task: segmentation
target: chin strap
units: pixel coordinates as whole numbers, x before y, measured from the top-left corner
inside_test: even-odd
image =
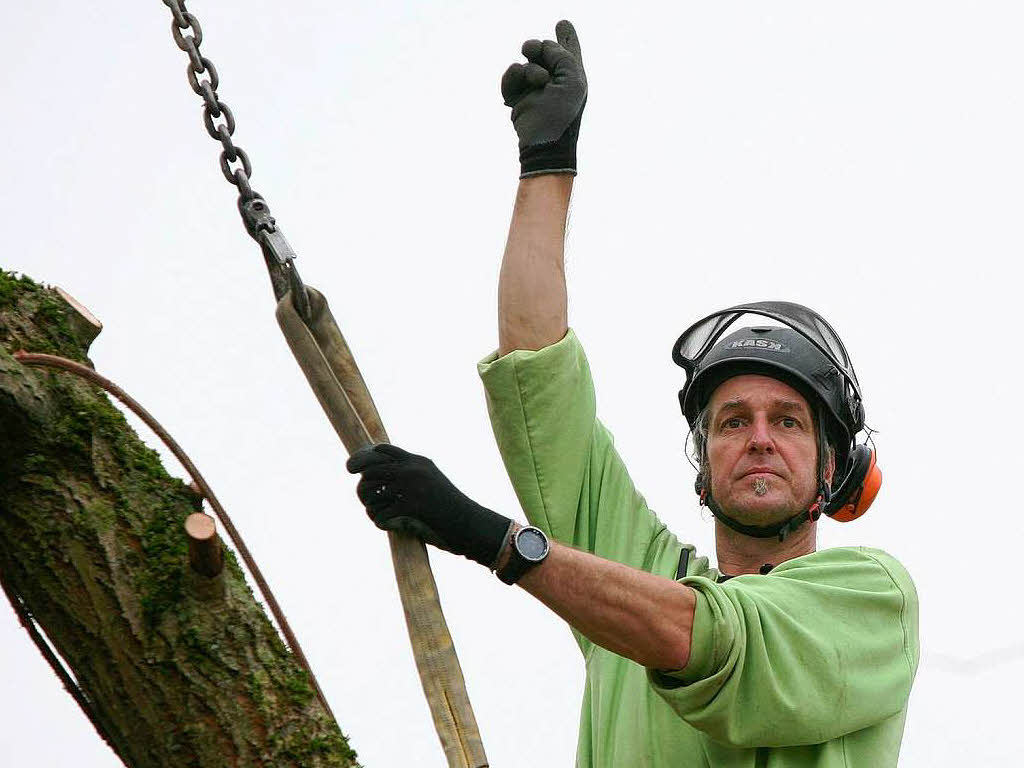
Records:
[[[823,483],[815,502],[804,512],[799,513],[784,521],[766,526],[747,525],[725,514],[707,488],[700,488],[700,504],[707,507],[715,517],[732,529],[742,534],[756,538],[768,538],[777,537],[780,542],[784,541],[787,536],[798,529],[807,521],[817,521],[827,503],[828,489]]]

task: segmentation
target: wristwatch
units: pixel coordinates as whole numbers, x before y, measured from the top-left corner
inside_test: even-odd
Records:
[[[527,571],[541,563],[547,556],[550,550],[550,546],[547,537],[539,528],[532,526],[526,526],[518,530],[512,537],[510,556],[505,566],[497,571],[498,578],[503,582],[510,585],[515,584]]]

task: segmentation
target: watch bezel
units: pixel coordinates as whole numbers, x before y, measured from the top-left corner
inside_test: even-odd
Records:
[[[524,526],[517,531],[514,538],[514,547],[519,557],[528,562],[534,564],[540,563],[546,558],[550,551],[550,543],[543,531],[535,526]],[[539,535],[544,545],[544,549],[542,553],[535,557],[531,557],[524,553],[520,546],[520,538],[525,532],[530,532]]]

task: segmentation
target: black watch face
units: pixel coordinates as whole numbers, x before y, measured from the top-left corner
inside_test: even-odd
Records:
[[[548,548],[548,542],[542,533],[536,529],[526,528],[519,532],[516,541],[517,549],[522,557],[530,561],[539,561],[546,555]]]

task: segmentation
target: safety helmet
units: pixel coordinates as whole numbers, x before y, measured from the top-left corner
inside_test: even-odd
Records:
[[[717,311],[690,326],[673,346],[673,360],[686,371],[686,381],[679,393],[680,407],[692,431],[716,387],[729,378],[745,374],[762,374],[784,382],[800,392],[815,411],[819,432],[819,497],[809,510],[773,526],[753,526],[742,524],[724,514],[711,496],[708,482],[699,473],[695,489],[714,514],[736,530],[756,537],[785,536],[808,519],[813,520],[823,513],[843,521],[855,519],[865,512],[880,488],[881,477],[872,448],[856,444],[856,436],[864,427],[864,412],[859,383],[844,345],[832,327],[819,315],[803,305],[787,302],[755,302]],[[786,327],[763,326],[739,329],[721,338],[738,319],[747,314],[760,315],[783,323]],[[826,444],[835,447],[835,474],[831,485],[825,482]]]

